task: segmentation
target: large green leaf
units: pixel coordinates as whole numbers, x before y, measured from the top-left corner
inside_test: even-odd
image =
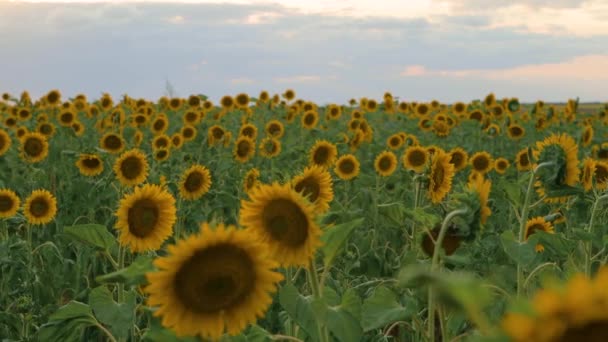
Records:
[[[102,275],[97,277],[96,280],[99,283],[124,283],[128,285],[139,285],[147,282],[145,274],[154,270],[153,261],[152,257],[142,255],[136,258],[131,265],[127,267],[108,274]]]
[[[376,288],[372,296],[364,300],[362,308],[361,326],[365,332],[380,328],[397,321],[405,320],[415,313],[415,307],[404,307],[398,300],[397,295],[387,287],[381,286]]]
[[[136,294],[132,291],[126,292],[124,303],[118,303],[113,300],[112,293],[104,286],[99,286],[91,291],[89,295],[89,303],[98,320],[109,327],[115,337],[120,338],[124,338],[128,337],[129,330],[133,325],[134,321],[136,301]]]
[[[98,324],[93,314],[89,305],[75,301],[70,301],[69,303],[61,307],[49,317],[48,323],[42,325],[38,333],[38,340],[43,341],[79,341],[82,331],[86,327]]]
[[[530,265],[534,260],[537,256],[537,252],[535,250],[536,243],[539,237],[532,234],[526,242],[520,243],[511,231],[506,231],[501,234],[501,242],[505,251],[508,256],[516,262],[524,266]]]
[[[97,224],[83,224],[81,225],[67,226],[63,228],[63,233],[71,238],[102,250],[109,250],[117,244],[116,239],[108,230],[105,226]]]
[[[356,227],[358,227],[364,220],[364,218],[359,218],[354,220],[334,226],[324,232],[321,238],[323,245],[322,249],[324,256],[324,263],[325,267],[329,267],[339,252],[341,251],[347,240]]]
[[[354,290],[349,289],[343,296],[340,305],[336,306],[330,307],[327,313],[326,323],[330,333],[336,337],[338,341],[360,341],[363,334],[363,331],[360,323],[361,301]]]
[[[320,299],[315,300],[310,296],[302,296],[292,284],[285,284],[279,291],[279,302],[288,314],[306,333],[310,337],[312,341],[319,341],[317,326],[317,319],[320,323],[323,321],[322,317],[326,312],[323,311],[323,307],[327,305]]]

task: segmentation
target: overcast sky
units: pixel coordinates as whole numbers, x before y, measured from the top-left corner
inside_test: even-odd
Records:
[[[180,97],[202,92],[217,101],[221,95],[243,92],[256,95],[262,90],[278,93],[293,87],[299,97],[323,103],[332,102],[345,103],[348,99],[366,96],[380,99],[386,90],[405,100],[425,101],[435,99],[445,102],[481,98],[492,91],[499,97],[518,97],[525,101],[562,101],[578,96],[584,101],[608,101],[608,0],[380,0],[186,1],[174,2],[116,1],[112,2],[90,1],[0,1],[0,92],[18,93],[27,89],[36,97],[56,87],[68,96],[82,92],[94,98],[106,91],[116,96],[126,93],[134,97],[156,98],[164,94],[167,79]]]

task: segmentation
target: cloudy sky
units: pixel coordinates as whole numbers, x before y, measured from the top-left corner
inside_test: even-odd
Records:
[[[434,99],[447,102],[480,98],[492,91],[500,97],[515,96],[525,101],[561,101],[578,96],[584,101],[608,101],[608,0],[289,0],[127,1],[0,1],[0,91],[18,93],[27,88],[36,97],[56,87],[68,96],[81,92],[93,97],[107,91],[116,96],[127,93],[135,97],[155,98],[165,94],[168,80],[179,97],[201,92],[216,100],[222,95],[246,92],[255,95],[262,89],[277,93],[293,87],[300,97],[321,103],[346,101],[364,96],[378,98],[387,90],[405,100],[424,101]]]

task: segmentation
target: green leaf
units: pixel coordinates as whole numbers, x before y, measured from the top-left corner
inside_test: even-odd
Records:
[[[412,316],[415,312],[415,307],[403,307],[400,303],[395,293],[386,287],[381,286],[375,289],[374,294],[363,302],[362,310],[361,324],[365,332],[380,328],[397,321],[405,320]]]
[[[81,225],[67,226],[63,228],[63,233],[73,239],[103,250],[109,250],[116,245],[116,239],[108,230],[105,226],[97,224],[83,224]]]
[[[93,314],[89,305],[75,301],[70,301],[69,303],[61,307],[49,317],[49,322],[41,326],[37,336],[38,340],[43,341],[79,341],[82,331],[86,327],[98,324]]]
[[[423,207],[419,207],[414,209],[406,209],[405,212],[407,217],[413,220],[418,224],[428,227],[433,227],[437,224],[442,220],[437,215],[426,212]]]
[[[124,337],[128,337],[129,329],[133,326],[136,301],[136,294],[132,291],[127,292],[124,303],[117,303],[113,300],[112,293],[104,286],[99,286],[91,291],[89,295],[89,302],[98,320],[109,327],[115,337],[119,338]]]
[[[361,313],[361,300],[354,289],[350,289],[342,296],[342,300],[339,306],[329,307],[326,323],[329,330],[339,341],[360,341],[363,334],[363,331],[360,323]]]
[[[246,335],[246,341],[251,342],[266,342],[271,340],[271,335],[269,332],[257,325],[252,325]]]
[[[141,255],[134,260],[132,264],[127,267],[117,271],[96,277],[96,281],[99,283],[124,283],[131,286],[144,284],[147,282],[145,274],[154,270],[153,262],[153,258],[149,256],[145,256]]]
[[[157,318],[153,318],[151,321],[150,327],[142,337],[142,341],[151,342],[196,342],[200,341],[197,337],[177,337],[173,331],[162,326]]]
[[[321,238],[323,242],[322,250],[324,255],[324,263],[325,267],[329,267],[334,259],[346,243],[347,240],[356,227],[358,227],[364,220],[364,218],[359,218],[352,221],[340,224],[330,228],[324,232]]]
[[[536,241],[538,240],[538,236],[531,235],[526,242],[520,243],[516,239],[512,231],[506,231],[501,234],[501,242],[506,253],[511,259],[520,264],[526,266],[531,264],[537,256],[537,252],[535,251]]]
[[[320,313],[324,313],[322,309],[324,302],[319,299],[314,301],[314,309],[313,306],[313,299],[311,296],[305,297],[299,294],[298,290],[291,284],[285,284],[279,291],[279,302],[288,314],[306,333],[314,341],[318,341],[317,318],[316,314]]]

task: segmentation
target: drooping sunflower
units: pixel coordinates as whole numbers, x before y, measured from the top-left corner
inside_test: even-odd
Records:
[[[495,171],[499,174],[505,174],[510,165],[509,161],[507,159],[503,158],[497,158],[495,161]]]
[[[389,176],[394,173],[397,167],[398,163],[397,158],[393,152],[389,151],[384,151],[377,156],[374,162],[374,167],[377,173],[382,176],[385,177]]]
[[[596,182],[596,186],[598,190],[604,190],[608,188],[608,162],[602,161],[596,161],[595,166],[595,170],[594,177]]]
[[[132,150],[125,151],[115,162],[113,169],[116,177],[123,186],[135,186],[145,181],[148,175],[148,163],[144,154],[139,149],[130,149]]]
[[[180,195],[183,199],[190,200],[196,200],[198,199],[208,192],[212,183],[210,171],[204,165],[193,165],[183,173],[179,186]]]
[[[261,183],[259,180],[260,173],[258,169],[256,168],[251,168],[246,174],[243,181],[243,188],[246,194],[247,193],[248,193],[253,189],[261,185]]]
[[[320,237],[322,233],[315,221],[314,214],[314,206],[308,202],[305,198],[288,184],[282,185],[274,183],[270,185],[262,185],[249,192],[250,201],[241,200],[241,205],[239,223],[249,231],[259,237],[263,242],[267,243],[272,257],[286,267],[290,266],[307,265],[321,243]]]
[[[359,174],[360,170],[360,164],[358,160],[354,155],[350,154],[345,154],[338,159],[335,164],[334,171],[339,178],[343,180],[350,180],[354,178]]]
[[[325,213],[329,208],[329,204],[333,199],[334,195],[332,185],[332,179],[330,173],[323,167],[314,165],[306,168],[301,174],[294,177],[291,181],[292,187],[298,192],[308,199],[309,202],[313,204],[317,213]]]
[[[315,128],[319,120],[318,113],[315,111],[306,111],[302,116],[301,122],[303,127],[307,129],[310,129]]]
[[[5,130],[1,129],[0,130],[0,156],[4,155],[10,148],[12,144],[12,141],[9,135]]]
[[[244,163],[250,159],[255,153],[255,144],[253,140],[248,137],[244,136],[240,136],[236,141],[233,153],[235,160],[239,162]]]
[[[412,170],[418,173],[423,172],[428,162],[429,158],[429,154],[427,149],[423,147],[419,146],[409,146],[406,150],[402,158],[403,165],[405,169]]]
[[[99,156],[95,154],[81,154],[75,164],[78,168],[80,173],[85,176],[89,176],[90,177],[98,175],[102,173],[104,168],[103,162]]]
[[[530,302],[534,313],[529,314],[510,312],[505,315],[501,325],[505,333],[515,342],[535,341],[539,342],[568,341],[580,341],[599,342],[608,340],[608,303],[605,285],[608,281],[608,267],[602,266],[593,280],[589,279],[582,274],[578,274],[571,278],[565,286],[556,286],[538,291]]]
[[[487,173],[493,169],[494,165],[494,161],[491,155],[488,152],[482,151],[474,154],[469,158],[469,162],[471,165],[473,170],[479,173],[483,174]]]
[[[593,185],[593,178],[595,174],[596,166],[596,162],[594,159],[590,158],[586,158],[583,162],[583,166],[582,177],[581,181],[584,189],[585,191],[589,191],[592,189]]]
[[[594,135],[594,131],[592,126],[590,125],[585,125],[581,139],[581,145],[584,146],[589,146],[591,143]]]
[[[121,152],[125,147],[125,143],[123,138],[121,135],[114,133],[106,133],[100,140],[100,147],[105,150],[111,153],[115,154]]]
[[[14,191],[9,189],[0,189],[0,219],[8,218],[14,216],[17,212],[20,206],[20,199]]]
[[[492,183],[490,180],[484,178],[484,176],[478,174],[478,176],[471,179],[468,184],[468,188],[474,191],[478,194],[479,198],[480,208],[480,223],[484,225],[487,221],[487,219],[491,214],[491,210],[488,205],[488,201]]]
[[[280,139],[284,134],[284,127],[282,123],[280,121],[276,120],[271,120],[266,124],[265,129],[266,133],[271,136],[275,138]]]
[[[39,189],[33,191],[25,201],[23,208],[23,213],[29,223],[36,225],[49,223],[54,219],[57,212],[57,203],[56,198],[48,191],[43,189]]]
[[[124,196],[119,203],[119,207],[116,213],[117,221],[115,226],[119,231],[119,241],[122,246],[128,246],[132,252],[136,253],[152,250],[158,250],[162,244],[173,232],[173,226],[176,220],[176,216],[175,199],[170,193],[159,185],[151,184],[146,184],[140,187],[136,187],[133,192]]]
[[[518,140],[522,138],[525,134],[525,128],[520,125],[516,124],[512,124],[508,126],[507,130],[507,134],[510,138],[514,140]]]
[[[271,137],[267,137],[262,139],[259,146],[260,154],[263,157],[267,158],[271,158],[275,157],[279,155],[282,149],[280,140]]]
[[[77,121],[71,124],[73,125],[71,126],[72,130],[77,137],[79,137],[83,135],[85,131],[85,127],[81,122]]]
[[[543,184],[543,182],[538,182],[537,192],[544,193],[547,186],[568,186],[572,187],[578,183],[580,173],[578,155],[578,147],[574,139],[566,134],[552,134],[552,135],[536,143],[536,149],[533,150],[533,154],[536,160],[540,163],[547,161],[553,162],[554,164],[542,171],[551,174],[551,184]],[[564,201],[568,197],[548,197],[546,202]]]
[[[271,294],[276,292],[277,285],[284,277],[279,273],[272,270],[279,266],[267,253],[266,246],[251,237],[250,232],[221,224],[212,228],[206,223],[202,223],[200,232],[176,243],[168,248],[169,255],[155,259],[154,264],[160,270],[146,274],[149,285],[144,289],[149,295],[146,304],[159,307],[153,314],[161,317],[162,325],[171,329],[179,336],[199,336],[205,339],[219,340],[225,332],[233,336],[244,330],[247,326],[263,316],[273,300]]]
[[[468,162],[468,153],[463,149],[459,147],[455,147],[457,148],[454,148],[449,152],[450,156],[450,161],[454,166],[456,172],[457,172],[463,169],[467,166]]]
[[[528,153],[529,153],[528,148],[524,148],[518,152],[515,158],[515,163],[518,171],[526,171],[531,170],[533,166],[530,160]]]
[[[432,156],[431,165],[431,170],[429,178],[429,185],[428,192],[431,198],[431,201],[435,204],[440,203],[450,191],[452,183],[452,179],[455,173],[454,169],[454,165],[450,163],[450,155],[441,150],[437,150]]]
[[[49,148],[49,144],[45,136],[37,132],[30,132],[23,135],[21,139],[21,145],[20,149],[22,158],[30,163],[36,163],[41,161],[45,159],[48,155]]]
[[[549,222],[545,221],[544,217],[540,216],[528,220],[526,224],[525,231],[525,240],[527,240],[531,234],[537,231],[543,231],[549,233],[554,233],[554,229],[553,225]],[[537,244],[534,249],[538,252],[544,251],[544,246]]]

